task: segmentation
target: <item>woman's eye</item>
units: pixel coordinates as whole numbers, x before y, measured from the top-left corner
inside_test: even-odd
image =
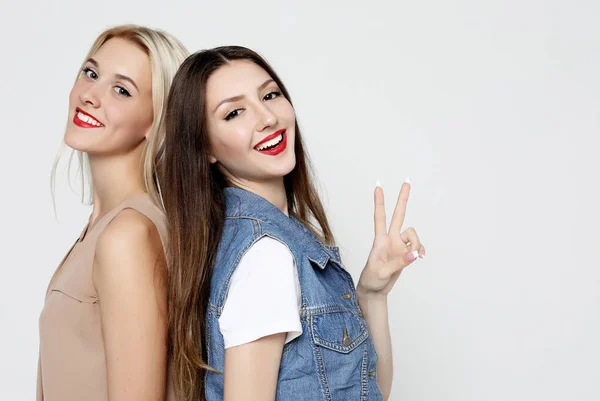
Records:
[[[242,109],[236,109],[234,110],[233,110],[226,115],[224,119],[227,121],[228,121],[240,115],[242,111]]]
[[[83,70],[84,74],[89,78],[94,79],[94,80],[98,78],[98,77],[97,73],[93,70],[87,67],[86,66]]]
[[[281,92],[279,91],[271,91],[264,96],[263,100],[271,100],[280,96],[281,96]]]
[[[115,89],[115,92],[117,92],[117,94],[127,97],[131,97],[130,93],[124,88],[119,86],[117,86],[113,89]]]

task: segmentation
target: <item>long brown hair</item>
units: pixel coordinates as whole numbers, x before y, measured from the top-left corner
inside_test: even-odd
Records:
[[[186,59],[175,76],[169,96],[167,109],[165,150],[160,168],[164,204],[169,226],[169,326],[174,387],[179,398],[185,401],[204,400],[204,375],[209,367],[206,362],[205,341],[205,320],[209,297],[212,272],[222,231],[224,218],[224,189],[228,184],[216,165],[209,162],[210,145],[208,140],[206,114],[206,84],[210,76],[218,69],[234,60],[249,60],[264,69],[278,85],[283,95],[291,102],[289,94],[283,83],[267,62],[255,52],[244,47],[228,46],[197,52]],[[284,179],[289,213],[301,221],[326,244],[333,244],[333,236],[317,191],[313,183],[310,165],[297,121],[295,127],[295,167]]]

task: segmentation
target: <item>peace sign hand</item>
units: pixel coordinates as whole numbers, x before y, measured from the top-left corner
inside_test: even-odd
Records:
[[[374,193],[375,209],[374,213],[375,233],[374,243],[369,255],[367,263],[361,274],[357,288],[360,292],[386,295],[390,292],[403,269],[416,260],[417,257],[424,258],[425,250],[413,228],[409,228],[401,232],[405,216],[407,203],[410,192],[410,186],[408,179],[402,186],[388,232],[386,228],[386,218],[384,204],[384,195],[381,187],[377,186]]]

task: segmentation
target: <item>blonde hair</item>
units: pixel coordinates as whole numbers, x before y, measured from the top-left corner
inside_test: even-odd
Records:
[[[174,77],[180,65],[189,54],[185,47],[173,36],[163,31],[136,25],[121,25],[109,29],[101,33],[97,38],[84,59],[76,79],[77,81],[83,74],[82,70],[87,60],[91,57],[110,39],[119,38],[127,40],[139,46],[148,54],[150,60],[152,76],[152,100],[154,116],[152,125],[142,152],[141,169],[147,192],[151,195],[156,204],[162,207],[162,198],[159,183],[156,176],[156,167],[162,157],[162,150],[165,138],[165,128],[164,119],[168,94]],[[86,177],[88,182],[88,202],[92,204],[92,182],[88,178],[90,174],[89,163],[85,152],[73,150],[69,162],[68,171],[70,171],[73,154],[77,154],[81,176],[82,202],[86,200]],[[55,198],[55,177],[58,164],[66,145],[63,141],[53,167],[51,178],[51,189],[53,202]]]

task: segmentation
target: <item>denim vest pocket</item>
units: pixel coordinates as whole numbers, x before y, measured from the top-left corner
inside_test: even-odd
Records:
[[[311,325],[311,333],[314,346],[314,353],[318,368],[318,373],[325,401],[368,400],[368,343],[369,333],[364,320],[358,311],[340,309],[312,315],[310,319]]]
[[[364,319],[356,312],[347,310],[338,310],[338,311],[316,314],[311,317],[311,328],[313,340],[315,344],[325,348],[345,354],[349,353],[359,346],[369,335]]]

